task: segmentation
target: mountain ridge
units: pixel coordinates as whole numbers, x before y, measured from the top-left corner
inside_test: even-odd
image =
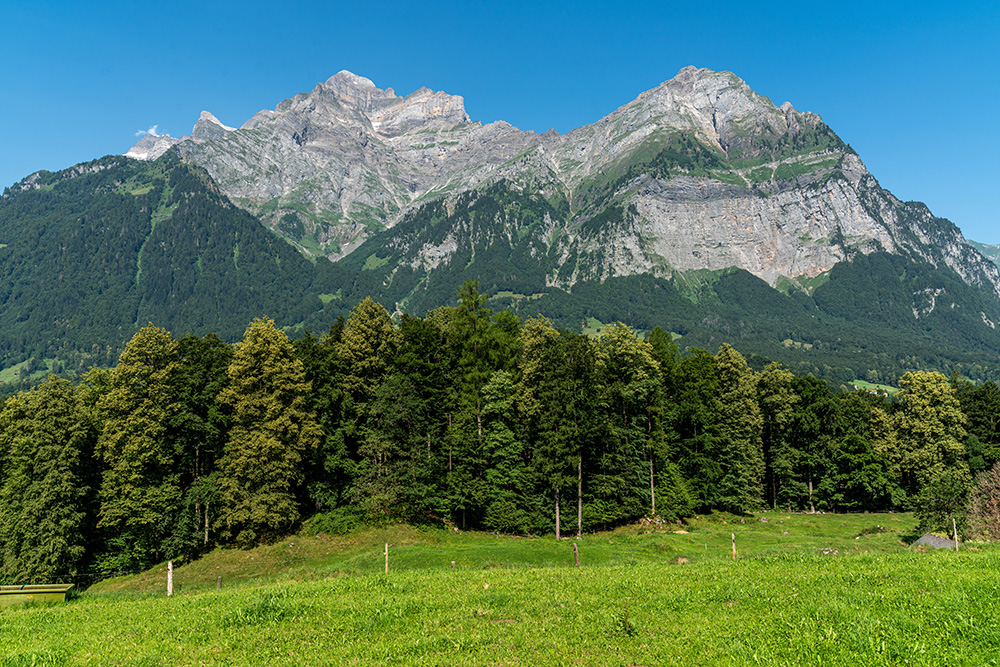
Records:
[[[324,330],[368,296],[397,314],[421,315],[453,301],[462,284],[476,280],[493,305],[527,318],[543,314],[563,329],[595,331],[618,319],[644,331],[659,325],[681,336],[681,346],[710,349],[729,341],[756,360],[779,359],[795,369],[846,384],[870,370],[887,379],[911,369],[935,368],[980,379],[992,376],[1000,349],[998,267],[967,243],[958,228],[917,202],[902,202],[881,187],[857,154],[815,115],[772,103],[731,73],[689,68],[595,122],[564,134],[524,132],[501,120],[485,125],[469,120],[462,97],[420,89],[403,97],[343,71],[233,128],[205,110],[186,139],[148,135],[136,144],[137,154],[167,146],[155,161],[114,156],[27,177],[0,195],[0,357],[4,367],[60,363],[78,370],[110,360],[133,331],[149,320],[172,329],[235,339],[253,316],[270,315],[291,333]]]
[[[223,192],[309,256],[337,260],[350,254],[377,230],[394,227],[407,213],[435,198],[447,198],[503,180],[568,202],[570,211],[556,226],[572,237],[575,226],[599,214],[609,198],[635,207],[639,222],[599,270],[601,277],[740,267],[772,284],[813,279],[854,252],[903,252],[949,266],[970,283],[989,288],[1000,298],[1000,276],[995,266],[971,254],[957,227],[942,235],[938,219],[882,190],[855,152],[830,130],[816,113],[796,111],[789,101],[777,107],[734,74],[690,66],[597,121],[564,134],[524,132],[501,120],[485,125],[469,120],[462,97],[421,88],[404,97],[344,70],[315,87],[256,114],[238,129],[227,128],[205,111],[190,136],[171,141],[184,160],[208,170]],[[576,278],[572,272],[556,277],[552,283],[571,287]]]

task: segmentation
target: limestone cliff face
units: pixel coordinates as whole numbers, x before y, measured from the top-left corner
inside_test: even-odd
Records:
[[[539,141],[536,134],[522,132],[503,122],[485,126],[469,121],[462,98],[423,88],[405,97],[375,87],[370,80],[342,71],[309,92],[281,102],[274,110],[261,110],[238,129],[227,128],[205,111],[190,137],[184,137],[177,146],[185,160],[205,167],[226,194],[282,232],[289,215],[306,230],[303,238],[295,238],[302,250],[334,259],[351,251],[373,230],[394,225],[403,211],[422,198],[482,182],[497,165]]]
[[[167,135],[158,135],[150,133],[146,135],[135,144],[125,155],[132,158],[143,160],[155,160],[180,141]]]
[[[189,138],[145,137],[128,155],[151,160],[174,145],[186,161],[205,167],[225,194],[254,213],[306,253],[338,260],[375,232],[390,227],[425,204],[502,182],[523,193],[566,202],[562,219],[523,222],[523,234],[537,234],[557,258],[548,282],[567,287],[584,278],[741,267],[775,285],[783,278],[801,282],[824,272],[852,253],[885,250],[952,267],[965,281],[1000,295],[998,268],[969,246],[956,228],[917,204],[900,202],[880,187],[859,158],[815,114],[799,112],[786,102],[778,108],[732,73],[685,67],[673,78],[594,123],[565,134],[524,132],[502,121],[485,125],[469,120],[461,97],[422,88],[404,97],[346,71],[249,119],[235,130],[204,111]],[[416,250],[409,263],[432,270],[464,244],[457,231],[445,242]],[[625,221],[612,228],[596,229],[587,221],[600,220],[610,205],[629,211]],[[593,260],[582,266],[581,252]]]

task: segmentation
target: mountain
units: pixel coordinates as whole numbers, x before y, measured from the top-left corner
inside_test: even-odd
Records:
[[[346,256],[377,231],[393,227],[427,203],[503,182],[521,192],[534,192],[550,202],[566,201],[545,224],[551,228],[546,246],[559,248],[549,283],[571,288],[578,279],[743,268],[774,286],[789,280],[802,285],[853,254],[881,250],[952,268],[966,282],[1000,294],[1000,273],[967,245],[958,229],[918,204],[900,202],[879,186],[855,153],[814,114],[796,111],[789,102],[777,107],[731,73],[686,67],[671,79],[593,124],[565,134],[524,132],[502,121],[484,125],[468,120],[462,97],[421,89],[403,98],[349,72],[340,72],[313,89],[256,114],[239,129],[227,128],[205,111],[190,136],[174,141],[185,161],[205,168],[225,194],[311,255]],[[635,213],[614,232],[616,242],[609,248],[607,230],[591,233],[611,205]],[[411,259],[429,266],[448,260],[449,248],[412,248]],[[566,260],[586,252],[585,267]]]
[[[112,365],[125,342],[148,321],[169,328],[178,334],[215,332],[231,340],[237,339],[252,318],[270,312],[284,322],[299,322],[322,304],[310,291],[313,268],[310,262],[223,196],[204,172],[181,163],[175,155],[167,154],[154,162],[141,162],[123,157],[108,157],[55,173],[38,172],[2,193],[0,205],[0,369],[31,359],[59,371],[84,371],[91,365]]]
[[[234,341],[251,318],[267,313],[288,329],[322,331],[367,295],[393,310],[420,314],[451,301],[464,280],[477,280],[496,308],[509,308],[525,318],[542,313],[564,328],[594,330],[618,319],[644,330],[659,325],[681,336],[680,345],[713,349],[728,341],[760,364],[769,358],[838,382],[873,374],[890,381],[908,368],[932,368],[982,378],[994,375],[1000,350],[1000,271],[949,222],[936,217],[921,203],[900,201],[878,185],[861,160],[817,115],[773,104],[731,73],[689,68],[591,125],[562,134],[525,132],[501,121],[484,125],[469,119],[461,97],[423,88],[403,97],[345,71],[233,128],[203,111],[190,136],[146,135],[126,156],[108,157],[54,173],[37,172],[4,192],[0,200],[0,360],[7,370],[20,363],[77,369],[109,361],[136,329],[150,320],[179,334],[213,332]]]
[[[969,244],[975,248],[985,257],[996,264],[1000,265],[1000,246],[985,244],[970,240]]]

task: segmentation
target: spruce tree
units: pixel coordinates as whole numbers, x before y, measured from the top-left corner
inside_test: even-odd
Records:
[[[489,462],[486,474],[486,509],[483,524],[487,529],[510,533],[516,532],[525,533],[530,531],[531,524],[527,499],[530,494],[530,475],[525,444],[519,435],[516,417],[516,385],[513,374],[507,371],[497,371],[483,389],[484,452]]]
[[[715,357],[705,350],[693,350],[691,354],[682,358],[678,364],[675,377],[676,397],[668,416],[670,423],[668,438],[672,443],[682,475],[690,489],[696,509],[703,511],[718,508],[720,493],[719,483],[722,477],[724,460],[717,450],[720,429],[721,409],[719,398],[719,376]]]
[[[583,470],[594,448],[600,425],[599,394],[595,347],[586,337],[557,331],[547,319],[539,318],[526,322],[522,334],[521,375],[519,398],[527,424],[528,440],[534,453],[533,469],[544,490],[553,493],[556,539],[561,537],[563,493],[572,488],[576,499],[576,533],[580,534],[583,527]]]
[[[217,523],[223,536],[241,546],[248,547],[276,539],[293,528],[300,516],[298,496],[303,480],[303,455],[319,443],[320,431],[313,414],[307,410],[306,397],[310,390],[302,363],[296,356],[292,344],[284,333],[276,329],[272,320],[258,317],[248,327],[241,342],[237,344],[228,370],[229,384],[220,394],[219,401],[231,410],[232,427],[219,464],[220,515]]]
[[[767,501],[772,508],[777,508],[779,501],[783,506],[789,499],[790,486],[794,483],[794,472],[798,453],[792,445],[790,431],[799,397],[792,389],[793,374],[776,362],[770,364],[759,374],[757,387],[760,410],[763,417],[763,451],[766,464],[765,481]]]

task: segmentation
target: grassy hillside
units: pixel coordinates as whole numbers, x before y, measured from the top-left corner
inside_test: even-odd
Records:
[[[1000,550],[982,546],[927,554],[907,549],[901,541],[914,521],[907,515],[806,516],[772,513],[741,521],[701,519],[683,528],[632,527],[579,540],[581,569],[572,568],[572,541],[470,535],[402,527],[365,531],[342,537],[300,537],[249,552],[219,551],[175,571],[176,595],[165,598],[162,569],[98,585],[66,605],[5,610],[0,615],[0,665],[370,664],[597,665],[710,664],[997,664],[1000,653],[1000,598],[994,573],[1000,565]],[[390,573],[384,575],[383,547],[390,542]],[[732,562],[730,536],[735,532],[740,558]],[[223,576],[223,590],[215,590],[216,577]]]

